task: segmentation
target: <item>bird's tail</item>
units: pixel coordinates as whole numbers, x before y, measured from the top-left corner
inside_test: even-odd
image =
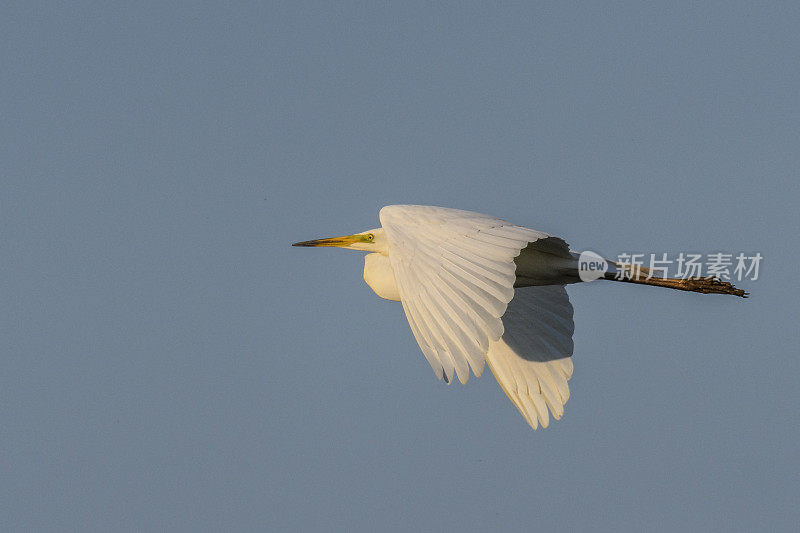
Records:
[[[605,273],[603,277],[608,280],[657,286],[680,290],[709,294],[727,294],[747,298],[749,293],[713,276],[703,277],[692,277],[679,279],[675,278],[664,278],[653,276],[651,270],[641,266],[608,261],[614,268]]]

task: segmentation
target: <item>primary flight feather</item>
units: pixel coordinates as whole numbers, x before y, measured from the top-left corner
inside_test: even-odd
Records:
[[[578,272],[578,253],[572,251],[562,239],[479,213],[432,206],[394,205],[382,208],[379,216],[382,227],[348,236],[300,242],[293,246],[332,246],[370,252],[365,258],[364,279],[379,297],[401,302],[414,337],[437,376],[449,383],[456,377],[465,384],[471,371],[478,377],[487,363],[501,387],[533,428],[548,426],[550,417],[560,419],[570,394],[567,382],[573,373],[573,310],[564,285],[582,281]],[[646,276],[646,269],[641,268],[618,280],[699,292],[747,295],[729,284],[711,278],[663,279]],[[617,280],[616,264],[603,278]]]

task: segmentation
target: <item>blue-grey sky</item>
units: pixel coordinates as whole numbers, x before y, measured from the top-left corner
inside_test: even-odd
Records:
[[[798,261],[800,138],[800,8],[796,2],[608,3],[291,3],[90,2],[5,4],[0,22],[0,501],[2,530],[390,530],[793,530],[800,520]],[[602,252],[759,251],[764,257],[759,281],[741,283],[753,296],[748,300],[599,282],[569,288],[575,312],[575,372],[564,419],[533,433],[490,375],[449,387],[436,380],[410,333],[399,305],[378,299],[363,282],[360,253],[290,248],[290,242],[375,228],[380,206],[396,203],[433,204],[484,212],[563,237],[574,248]]]

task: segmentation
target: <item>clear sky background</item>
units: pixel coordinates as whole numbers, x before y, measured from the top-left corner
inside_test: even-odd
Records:
[[[798,261],[800,138],[800,9],[797,2],[607,3],[292,3],[6,2],[0,29],[0,528],[55,530],[319,530],[500,529],[531,530],[793,530],[800,520]],[[614,256],[620,252],[760,252],[764,257],[759,281],[742,283],[751,300],[598,282],[569,288],[575,311],[575,371],[565,417],[545,430],[532,432],[488,373],[464,386],[439,383],[415,343],[399,305],[378,299],[363,282],[361,253],[290,248],[293,241],[351,233],[375,227],[381,205],[419,203],[477,210],[560,236],[573,246]]]

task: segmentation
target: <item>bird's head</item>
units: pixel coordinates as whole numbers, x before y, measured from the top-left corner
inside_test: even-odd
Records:
[[[361,251],[381,253],[385,255],[388,251],[388,245],[383,228],[377,228],[363,232],[347,236],[327,238],[313,240],[294,243],[292,246],[311,247],[337,247]]]

